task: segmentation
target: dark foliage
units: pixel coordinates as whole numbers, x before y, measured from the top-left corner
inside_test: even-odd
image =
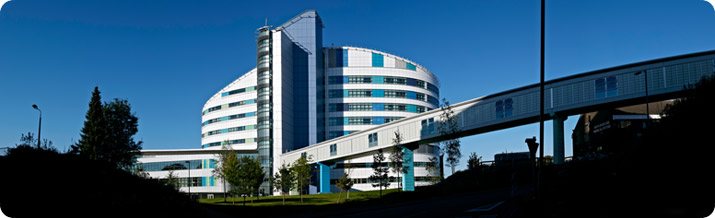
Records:
[[[108,103],[102,104],[99,88],[95,87],[89,104],[89,108],[86,115],[84,125],[81,131],[81,139],[74,145],[72,145],[72,153],[78,154],[91,160],[99,160],[106,161],[113,164],[118,168],[129,169],[135,161],[134,156],[141,148],[142,141],[137,142],[132,138],[138,131],[138,119],[131,111],[131,107],[127,100],[115,99]]]
[[[201,217],[205,215],[196,203],[190,201],[188,197],[165,185],[156,180],[147,179],[136,176],[126,171],[118,169],[108,162],[89,160],[75,155],[61,154],[51,150],[39,149],[29,146],[19,146],[9,150],[7,155],[0,158],[0,172],[7,176],[0,180],[0,205],[4,213],[11,217]]]

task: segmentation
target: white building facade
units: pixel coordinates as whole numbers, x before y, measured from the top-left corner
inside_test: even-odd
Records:
[[[203,107],[201,123],[201,149],[185,150],[146,150],[138,160],[152,178],[165,178],[170,169],[182,178],[188,178],[188,167],[192,169],[192,175],[183,185],[191,184],[193,193],[201,193],[203,197],[223,192],[223,182],[209,174],[217,162],[217,152],[227,145],[240,154],[258,158],[267,177],[273,175],[283,163],[281,154],[334,138],[339,137],[438,108],[439,102],[439,83],[437,77],[424,67],[407,59],[376,50],[347,46],[326,48],[322,46],[322,21],[315,11],[309,10],[295,17],[281,26],[274,28],[267,26],[259,28],[257,32],[256,67],[238,78],[212,96]],[[372,173],[372,153],[330,163],[332,182],[347,172],[355,183],[354,190],[374,190],[367,179]],[[438,156],[439,151],[436,146],[422,145],[414,151],[414,169],[416,185],[426,185],[430,176],[425,169],[429,158]],[[264,194],[271,194],[271,185],[267,179],[261,188]],[[396,177],[391,186],[397,187]],[[182,187],[181,191],[188,191],[188,187]]]

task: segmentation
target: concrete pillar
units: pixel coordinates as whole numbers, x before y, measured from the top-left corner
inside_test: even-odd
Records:
[[[564,163],[565,156],[564,145],[564,121],[568,118],[565,116],[555,115],[552,120],[553,124],[553,158],[554,164],[560,165]]]
[[[326,165],[322,163],[317,163],[318,165],[318,170],[319,182],[318,180],[319,186],[319,193],[323,194],[326,193],[330,193],[330,166]]]
[[[402,190],[405,191],[414,191],[415,187],[414,170],[414,155],[412,150],[403,147],[403,165],[406,169],[406,171],[402,177]]]

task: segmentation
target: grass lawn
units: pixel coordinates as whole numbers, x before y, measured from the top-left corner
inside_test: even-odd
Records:
[[[321,194],[303,195],[303,203],[301,203],[299,195],[285,196],[285,205],[324,205],[337,204],[338,197],[341,195],[341,203],[345,203],[346,193],[331,193],[329,194]],[[260,197],[260,200],[256,200],[256,197],[246,197],[246,206],[253,206],[257,207],[268,206],[276,206],[283,205],[283,200],[282,196],[268,196],[264,197]],[[360,192],[354,191],[350,193],[350,199],[346,202],[362,202],[379,198],[379,191],[368,191]],[[232,205],[234,201],[237,206],[243,205],[243,198],[239,197],[235,198],[229,197],[225,203],[223,198],[207,199],[200,199],[199,202],[204,204],[225,205]],[[399,192],[396,188],[382,191],[383,196],[390,193]]]

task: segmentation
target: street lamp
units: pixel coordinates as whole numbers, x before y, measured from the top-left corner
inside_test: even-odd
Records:
[[[192,199],[191,192],[192,180],[190,172],[191,168],[191,166],[190,161],[186,161],[184,162],[188,164],[188,192],[190,199]]]
[[[648,95],[649,97],[648,88],[648,79],[647,75],[648,75],[646,71],[639,71],[634,74],[635,75],[645,74],[644,75],[645,94],[646,108],[646,116],[647,120],[646,121],[646,126],[648,122],[649,124],[650,118],[649,108],[649,104]]]
[[[36,104],[33,104],[32,107],[37,110],[39,111],[39,121],[38,130],[38,134],[37,138],[38,138],[37,146],[38,150],[40,148],[41,136],[41,128],[42,112]]]

